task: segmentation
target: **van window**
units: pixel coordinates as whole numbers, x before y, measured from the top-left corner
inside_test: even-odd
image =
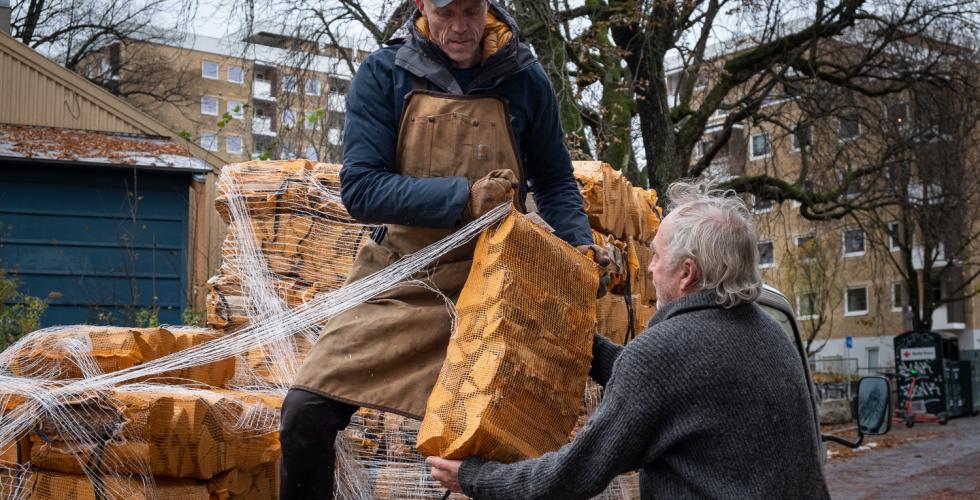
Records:
[[[794,333],[791,319],[785,312],[767,305],[759,303],[760,307],[779,323],[791,342],[795,344],[796,341]]]

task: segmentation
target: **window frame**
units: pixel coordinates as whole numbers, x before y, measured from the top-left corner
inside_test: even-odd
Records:
[[[210,60],[206,59],[202,59],[201,68],[201,77],[205,79],[212,80],[220,80],[220,62]],[[214,64],[215,69],[213,77],[206,75],[205,68],[208,63]]]
[[[227,135],[225,141],[226,145],[225,147],[225,151],[230,154],[235,154],[242,155],[245,149],[244,144],[244,138],[240,135],[234,134],[236,135]],[[237,151],[232,151],[229,147],[232,138],[237,138],[238,140],[239,147]]]
[[[867,254],[867,235],[863,228],[857,227],[845,227],[842,231],[842,255],[844,258],[857,257],[861,257]],[[851,231],[860,231],[862,235],[862,250],[858,252],[848,252],[847,247],[847,233]]]
[[[905,289],[905,283],[902,281],[892,281],[890,288],[891,312],[903,312],[906,306],[907,297],[907,293]],[[896,308],[896,286],[900,286],[900,299],[902,302]]]
[[[280,112],[279,119],[279,123],[280,129],[288,125],[291,131],[292,130],[296,129],[297,125],[298,115],[296,111],[289,108],[285,108]],[[291,114],[292,118],[292,123],[287,124],[285,117],[287,113]]]
[[[868,291],[869,286],[866,284],[856,284],[854,285],[847,285],[844,289],[844,317],[851,317],[864,316],[870,313],[870,295]],[[848,293],[853,290],[864,290],[865,305],[865,309],[861,310],[850,310],[850,305],[848,299]]]
[[[201,96],[200,110],[202,115],[209,116],[219,116],[220,112],[220,100],[215,96],[205,94]],[[212,99],[214,103],[214,112],[212,113],[205,111],[205,106],[204,99]]]
[[[818,320],[820,317],[818,303],[819,305],[819,296],[817,292],[813,290],[807,290],[797,294],[796,301],[796,314],[797,320]],[[815,297],[814,305],[816,306],[814,311],[809,315],[804,315],[802,311],[802,297],[811,295]]]
[[[199,134],[199,138],[198,143],[201,147],[210,152],[220,152],[220,147],[219,134],[216,132],[205,131],[201,131]],[[213,147],[209,147],[205,144],[204,139],[205,135],[213,137]]]
[[[808,125],[804,126],[799,126],[790,133],[790,152],[795,153],[799,153],[805,149],[808,151],[813,147],[812,128]],[[798,141],[799,139],[797,135],[800,130],[805,130],[808,142],[807,142],[802,149]]]
[[[315,78],[310,78],[303,81],[304,95],[309,96],[317,96],[317,97],[322,95],[322,90],[323,84],[319,79]],[[309,86],[312,82],[316,84],[316,92],[314,93],[309,92],[310,89]]]
[[[837,116],[838,125],[836,133],[837,139],[841,143],[852,141],[860,138],[862,129],[860,117],[860,113],[856,112],[846,112]],[[854,122],[857,128],[853,136],[843,137],[841,133],[845,115],[854,117]]]
[[[232,118],[238,120],[244,120],[245,110],[245,103],[240,101],[234,100],[226,100],[226,107],[227,111]],[[237,113],[233,111],[237,104],[239,110]]]
[[[909,101],[897,101],[899,102],[884,103],[885,111],[885,118],[888,124],[898,130],[908,128],[911,121],[911,107]],[[895,121],[894,110],[903,108],[904,110],[903,121],[899,122]]]
[[[763,214],[772,212],[774,209],[776,204],[775,200],[759,197],[753,194],[752,212],[755,214]],[[760,201],[768,202],[768,206],[762,207],[758,206]]]
[[[888,236],[888,247],[890,252],[901,251],[901,244],[896,244],[894,243],[900,239],[896,237],[894,228],[892,227],[896,227],[896,229],[901,230],[901,222],[896,220],[897,221],[892,221],[887,224]]]
[[[282,92],[286,92],[295,94],[298,93],[299,85],[299,80],[297,76],[293,75],[280,75],[280,81],[279,90]],[[287,88],[286,81],[292,82],[291,89]]]
[[[226,81],[231,83],[240,84],[244,84],[244,77],[245,71],[243,66],[237,65],[228,65],[226,68]],[[237,68],[240,72],[240,80],[233,80],[231,77],[231,72],[232,68]]]
[[[749,145],[749,158],[754,161],[768,158],[772,156],[773,150],[769,132],[761,131],[761,132],[750,134]],[[765,136],[766,153],[762,155],[755,155],[754,140],[758,136]]]
[[[757,244],[757,251],[759,254],[759,261],[757,265],[759,269],[766,269],[771,268],[775,266],[775,248],[773,240],[759,240]],[[759,247],[768,244],[770,248],[770,262],[766,263],[762,262],[762,253]]]

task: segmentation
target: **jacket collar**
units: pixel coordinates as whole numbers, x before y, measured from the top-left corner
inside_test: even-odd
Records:
[[[415,22],[422,14],[417,10],[405,27],[409,34],[403,45],[396,51],[395,64],[420,78],[428,80],[445,91],[454,94],[462,94],[479,89],[492,88],[505,78],[525,69],[537,60],[526,45],[519,41],[519,32],[516,22],[506,11],[491,1],[489,5],[490,13],[509,28],[512,36],[491,55],[477,66],[477,72],[468,89],[462,89],[451,74],[452,62],[446,54],[418,29]]]
[[[698,310],[709,309],[723,309],[720,298],[713,289],[707,289],[676,299],[657,311],[655,315],[648,321],[648,327],[682,314]]]

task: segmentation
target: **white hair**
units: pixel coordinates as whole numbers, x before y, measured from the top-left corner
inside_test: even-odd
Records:
[[[667,257],[672,266],[676,266],[685,258],[691,258],[696,262],[699,273],[696,284],[697,290],[712,289],[717,293],[723,306],[728,308],[742,303],[755,301],[761,293],[762,279],[757,266],[758,256],[758,243],[757,234],[749,211],[743,201],[730,190],[725,191],[714,189],[707,183],[692,183],[681,181],[670,185],[667,191],[671,221],[671,231],[667,245]]]

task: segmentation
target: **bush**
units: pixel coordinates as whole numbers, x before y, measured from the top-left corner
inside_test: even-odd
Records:
[[[0,351],[17,341],[22,336],[39,328],[41,317],[48,304],[42,299],[20,293],[18,289],[20,284],[15,278],[7,274],[6,270],[0,269]]]

